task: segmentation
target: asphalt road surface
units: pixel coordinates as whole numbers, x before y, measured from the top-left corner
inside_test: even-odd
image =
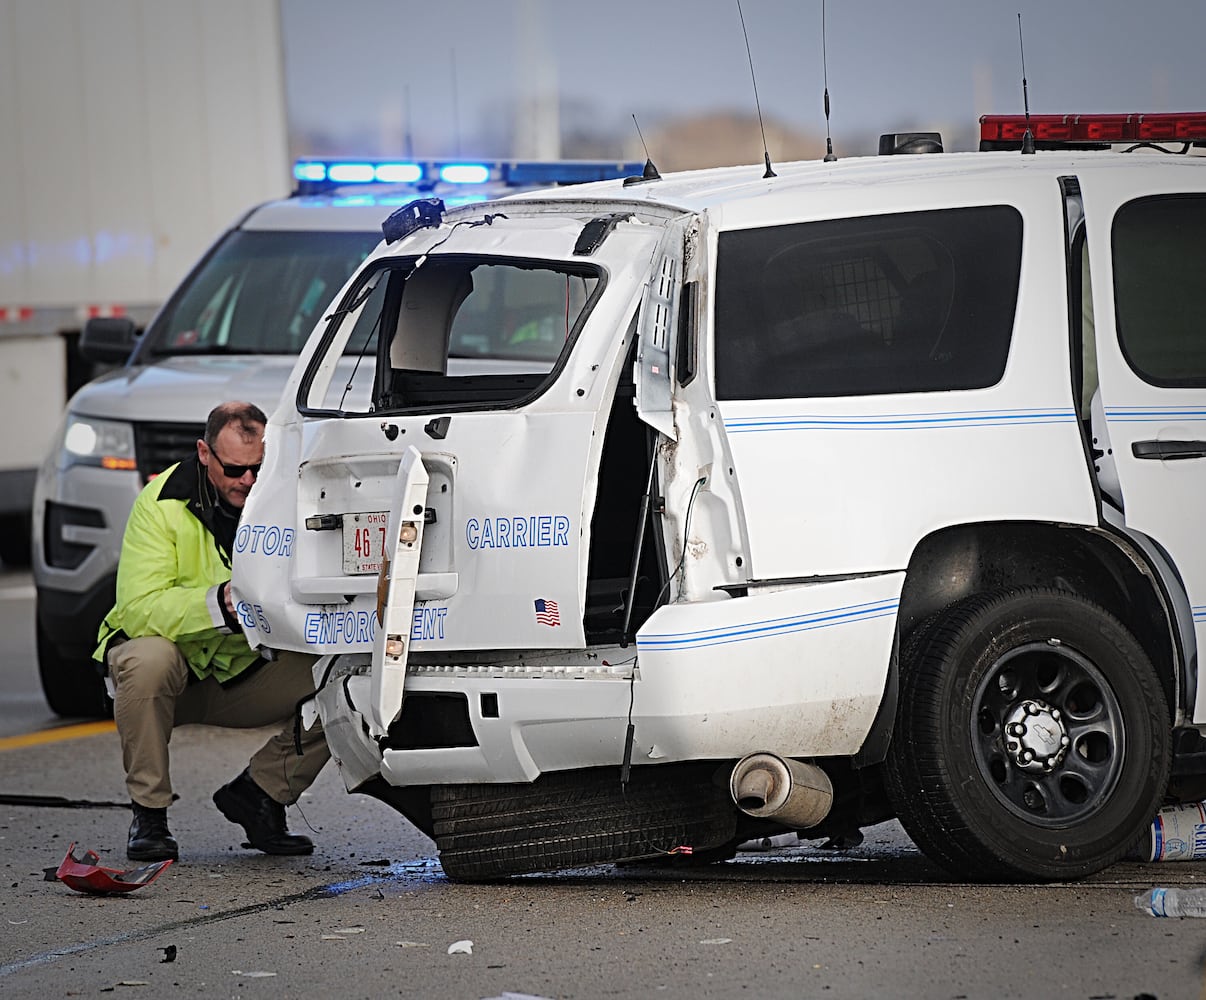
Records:
[[[345,792],[333,764],[289,814],[290,828],[313,835],[318,848],[311,858],[270,858],[241,847],[241,831],[218,815],[209,795],[244,766],[248,755],[268,734],[186,727],[173,739],[173,777],[180,798],[168,814],[183,856],[151,883],[125,896],[85,896],[45,876],[69,851],[95,850],[105,866],[123,869],[128,810],[116,735],[109,724],[79,726],[55,718],[41,701],[33,657],[32,592],[27,574],[5,573],[0,578],[0,855],[7,887],[0,897],[0,994],[11,997],[199,995],[253,997],[559,998],[998,998],[1196,998],[1202,994],[1206,920],[1153,918],[1135,908],[1131,897],[1156,885],[1206,886],[1206,865],[1123,863],[1082,883],[1033,886],[973,885],[953,882],[921,856],[895,823],[872,828],[858,847],[831,851],[809,842],[765,852],[743,852],[731,862],[699,868],[602,867],[486,885],[458,885],[444,878],[432,843],[384,804]]]

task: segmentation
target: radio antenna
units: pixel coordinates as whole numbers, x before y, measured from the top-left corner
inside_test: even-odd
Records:
[[[632,117],[639,139],[646,154],[646,161],[643,169],[642,174],[639,178],[626,178],[624,183],[627,184],[641,181],[660,180],[661,176],[653,162],[639,126],[635,113],[632,113]]]
[[[1024,109],[1026,127],[1023,137],[1021,150],[1022,154],[1035,154],[1035,145],[1031,126],[1028,100],[1028,88],[1024,58],[1024,47],[1022,29],[1022,16],[1020,12],[1017,13],[1021,62]]]
[[[826,18],[826,2],[822,0],[822,41],[823,63],[823,99],[826,130],[826,154],[823,158],[824,162],[835,162],[837,158],[833,151],[830,129],[830,100],[827,82],[827,41]]]
[[[757,112],[763,145],[765,168],[764,179],[778,176],[772,168],[767,144],[757,89],[753,62],[740,0],[736,0],[749,62]]]

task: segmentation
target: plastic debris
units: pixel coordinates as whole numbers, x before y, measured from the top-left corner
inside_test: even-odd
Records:
[[[1206,888],[1187,888],[1183,889],[1156,887],[1148,893],[1134,896],[1134,903],[1142,911],[1150,915],[1160,917],[1206,917]]]
[[[160,861],[133,870],[125,870],[103,867],[98,864],[100,858],[93,850],[86,851],[81,858],[76,858],[73,853],[76,845],[73,841],[68,850],[66,856],[56,871],[56,877],[70,888],[80,892],[95,894],[109,894],[130,892],[153,881],[164,870],[173,863],[171,859]]]
[[[362,926],[351,926],[350,927],[338,928],[333,932],[340,935],[352,935],[364,933],[366,928]]]
[[[699,943],[702,945],[724,945],[732,942],[732,938],[723,937],[718,938],[713,938],[701,940]]]
[[[164,952],[164,957],[160,960],[160,964],[164,964],[173,962],[177,959],[178,950],[176,945],[172,944],[160,949],[160,950]]]
[[[231,974],[245,978],[267,978],[276,977],[278,973],[271,971],[253,971],[231,970]]]
[[[422,948],[429,947],[428,943],[404,940],[394,942],[396,946],[404,948]]]
[[[470,940],[459,940],[448,946],[447,955],[460,954],[472,954],[473,942]]]
[[[1146,862],[1165,861],[1206,860],[1206,802],[1166,806],[1157,813],[1147,831],[1127,855],[1128,859]]]

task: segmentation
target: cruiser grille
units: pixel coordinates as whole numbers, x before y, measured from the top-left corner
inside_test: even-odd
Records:
[[[135,424],[135,440],[138,469],[144,483],[171,465],[196,453],[196,441],[204,435],[204,423],[148,423]]]

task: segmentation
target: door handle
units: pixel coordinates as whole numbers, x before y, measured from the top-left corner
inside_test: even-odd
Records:
[[[1137,459],[1160,460],[1173,460],[1199,458],[1206,458],[1206,441],[1196,440],[1146,440],[1133,442],[1132,453]]]

